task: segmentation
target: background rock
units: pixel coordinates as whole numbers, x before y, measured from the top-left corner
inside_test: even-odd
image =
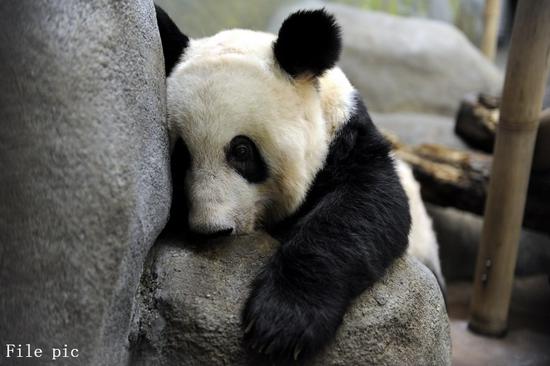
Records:
[[[442,268],[445,278],[449,281],[463,279],[471,280],[474,274],[478,248],[483,224],[482,217],[452,208],[445,208],[433,205],[427,205],[428,211],[432,219],[439,243]],[[524,228],[521,233],[516,270],[516,275],[531,275],[545,273],[550,275],[550,237]]]
[[[78,359],[58,360],[56,364],[122,365],[126,362],[129,331],[135,294],[146,254],[166,221],[170,200],[167,141],[165,126],[164,65],[152,1],[75,0],[71,1],[0,1],[0,71],[0,168],[0,343],[28,344],[44,349],[44,357],[39,360],[28,359],[10,360],[9,364],[46,364],[52,348],[66,345],[80,350]],[[3,349],[0,364],[5,362]]]
[[[241,331],[239,325],[240,311],[247,296],[249,283],[276,247],[276,242],[259,233],[256,237],[240,238],[207,247],[187,245],[173,238],[163,238],[156,245],[150,272],[144,277],[142,290],[141,323],[133,338],[134,363],[141,365],[245,365],[246,359],[239,342]],[[348,313],[334,343],[316,360],[315,365],[443,365],[450,364],[450,341],[448,319],[439,288],[433,274],[415,259],[405,258],[397,261],[383,280],[360,296]]]
[[[217,0],[157,0],[156,2],[166,10],[183,30],[193,37],[201,37],[211,35],[223,29],[232,28],[247,28],[259,30],[265,30],[273,13],[281,7],[303,2],[298,0],[279,0],[275,2],[267,0],[256,0],[253,7],[248,0],[233,0],[229,2],[221,2]],[[408,16],[432,19],[453,24],[464,33],[474,44],[479,45],[483,29],[483,14],[484,0],[381,0],[326,0],[317,2],[322,6],[332,3],[345,4],[363,10],[380,11],[394,15]],[[510,25],[508,20],[511,16],[508,1],[504,1],[502,10],[501,33],[505,34]]]
[[[255,0],[253,3],[248,0],[233,0],[229,1],[209,0],[156,0],[155,2],[163,8],[180,28],[184,33],[193,38],[197,38],[209,36],[226,29],[233,28],[239,28],[261,30],[265,29],[272,15],[279,7],[291,4],[296,2],[296,0],[280,0],[276,1],[268,0]]]
[[[353,84],[361,93],[371,111],[378,112],[409,112],[442,114],[452,116],[457,111],[461,98],[468,92],[484,92],[490,94],[499,94],[502,86],[502,74],[493,64],[486,60],[461,32],[452,26],[445,23],[424,19],[397,17],[382,13],[363,11],[349,6],[316,2],[305,2],[280,11],[272,20],[270,30],[276,32],[284,18],[290,13],[300,8],[318,8],[324,5],[329,12],[333,13],[342,26],[344,46],[340,65]]]
[[[373,121],[379,129],[390,131],[396,134],[403,143],[413,146],[424,143],[440,144],[452,148],[464,150],[469,150],[469,148],[454,132],[454,118],[446,116],[431,114],[409,113],[370,113],[371,117]]]

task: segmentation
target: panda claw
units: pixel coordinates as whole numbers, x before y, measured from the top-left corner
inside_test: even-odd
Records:
[[[269,355],[273,352],[274,348],[274,342],[271,342],[265,350],[265,355]]]
[[[244,331],[244,334],[246,334],[250,332],[251,331],[253,326],[255,322],[254,318],[253,320],[250,321]]]
[[[295,348],[293,356],[295,361],[297,361],[300,354],[302,350],[302,345],[299,345]]]

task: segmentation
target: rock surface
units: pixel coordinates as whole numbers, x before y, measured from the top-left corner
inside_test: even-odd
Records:
[[[155,2],[163,7],[183,30],[192,37],[201,37],[211,35],[218,31],[232,27],[262,30],[265,29],[274,11],[283,6],[304,2],[299,0],[280,0],[276,1],[262,0],[254,0],[254,6],[249,6],[249,0],[233,0],[229,2],[221,2],[217,0],[156,0]],[[479,44],[483,29],[483,18],[484,0],[407,0],[373,1],[327,0],[323,2],[347,4],[352,4],[360,9],[375,11],[380,11],[396,15],[409,16],[432,19],[452,23],[464,32],[474,44]],[[508,19],[510,11],[509,6],[505,1],[502,11],[503,21]],[[506,20],[503,25],[506,29],[510,26]]]
[[[164,237],[156,245],[150,272],[144,277],[142,290],[141,323],[133,338],[134,362],[139,365],[245,365],[247,361],[239,341],[241,334],[239,323],[240,310],[247,296],[249,283],[265,261],[273,252],[277,244],[264,234],[249,238],[238,238],[205,248],[191,245],[182,246],[182,241]],[[448,319],[440,290],[432,273],[414,259],[408,257],[396,261],[383,280],[360,296],[348,312],[335,340],[315,361],[313,365],[450,365],[450,341]]]
[[[0,241],[0,343],[28,344],[44,349],[44,358],[11,360],[9,364],[48,364],[53,346],[79,349],[79,358],[57,360],[54,364],[97,365],[124,365],[128,356],[127,348],[134,298],[146,255],[166,220],[170,202],[167,136],[165,128],[164,65],[152,1],[75,0],[71,1],[0,1],[0,85]],[[0,355],[0,365],[5,362],[3,349]]]
[[[431,114],[407,113],[371,113],[371,117],[375,125],[383,131],[387,130],[396,134],[403,143],[413,146],[425,143],[438,144],[448,147],[463,150],[471,150],[454,132],[454,118],[446,116]]]
[[[264,30],[268,23],[272,15],[280,6],[294,3],[298,0],[256,0],[252,3],[248,0],[233,0],[229,1],[209,0],[156,0],[155,3],[162,7],[170,16],[183,32],[190,37],[195,38],[210,36],[222,30],[233,28]]]
[[[477,255],[483,224],[483,220],[481,216],[458,210],[450,207],[446,208],[434,205],[426,205],[432,219],[438,240],[443,273],[448,281],[457,280],[473,279]],[[538,274],[550,274],[550,237],[544,234],[524,228],[521,233],[516,268],[516,275],[524,276]]]
[[[317,8],[324,7],[335,16],[342,26],[344,47],[340,65],[348,77],[361,93],[371,111],[378,112],[410,112],[454,115],[464,94],[471,92],[484,92],[490,94],[500,94],[503,78],[501,72],[474,47],[461,32],[451,25],[441,22],[423,19],[398,17],[382,13],[363,11],[350,6],[317,2],[305,2],[289,8],[284,8],[275,16],[270,24],[270,30],[276,33],[282,21],[289,13],[302,8]]]

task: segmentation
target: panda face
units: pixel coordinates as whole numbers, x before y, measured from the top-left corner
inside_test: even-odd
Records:
[[[247,234],[259,225],[280,220],[295,212],[303,201],[317,173],[323,166],[332,140],[340,127],[352,112],[354,90],[340,70],[335,65],[341,49],[340,31],[333,17],[321,10],[295,13],[285,20],[277,36],[267,33],[244,30],[223,31],[211,37],[189,41],[183,34],[175,49],[184,51],[177,61],[172,59],[167,61],[167,101],[169,125],[172,143],[181,137],[190,155],[190,166],[185,177],[185,188],[189,209],[189,222],[191,230],[208,234],[217,233]],[[163,46],[170,44],[176,33],[173,28],[163,40]]]
[[[274,64],[271,48],[274,37],[263,33],[233,30],[224,32],[214,37],[192,42],[183,60],[168,79],[168,101],[169,121],[173,140],[181,137],[190,155],[190,167],[185,177],[186,193],[189,204],[189,224],[193,231],[207,234],[218,233],[247,234],[256,229],[258,225],[283,218],[295,210],[303,200],[316,173],[322,165],[328,149],[326,125],[322,110],[320,94],[312,80],[297,81],[290,78]],[[265,57],[258,56],[259,46],[254,47],[255,54],[250,54],[246,48],[253,42],[262,44],[265,49]]]

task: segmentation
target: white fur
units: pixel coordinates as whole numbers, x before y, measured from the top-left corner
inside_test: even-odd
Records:
[[[306,79],[292,80],[279,68],[273,57],[272,46],[275,36],[270,34],[245,30],[229,30],[205,39],[192,40],[182,59],[168,79],[168,109],[172,137],[182,136],[193,158],[193,168],[186,180],[189,187],[191,206],[190,224],[206,229],[211,228],[236,227],[236,233],[251,232],[258,220],[280,219],[295,211],[303,201],[315,175],[323,167],[331,139],[351,111],[353,88],[340,70],[335,67],[318,80]],[[236,135],[246,135],[254,140],[271,170],[267,182],[256,186],[249,184],[225,163],[223,150]]]
[[[400,181],[408,197],[411,213],[412,223],[411,230],[409,234],[409,240],[408,253],[416,257],[434,273],[443,288],[445,283],[441,270],[439,255],[439,249],[436,237],[432,227],[432,222],[427,212],[421,197],[420,186],[414,177],[411,169],[407,164],[400,160],[396,159],[396,167]]]

